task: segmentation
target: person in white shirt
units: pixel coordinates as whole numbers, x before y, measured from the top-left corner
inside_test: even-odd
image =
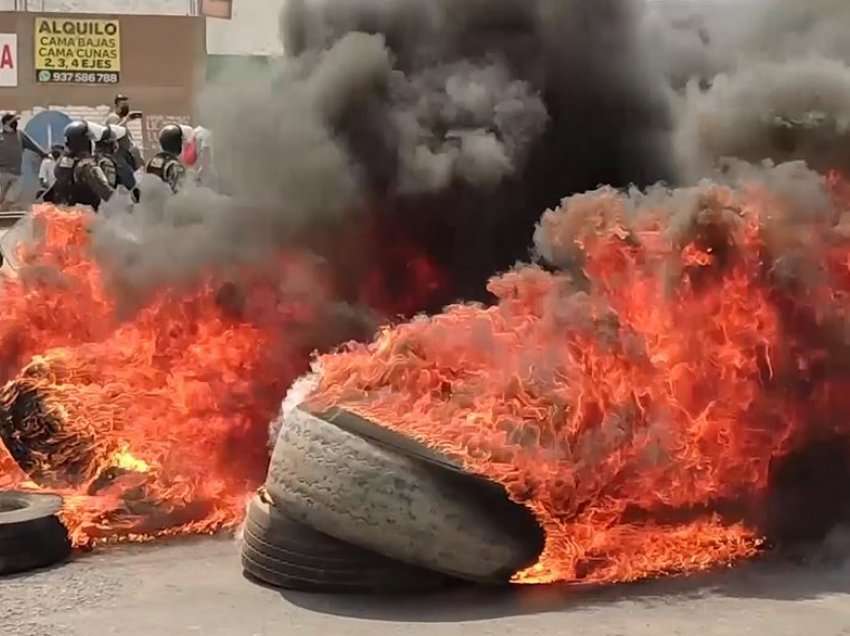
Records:
[[[39,181],[41,188],[45,191],[52,187],[56,180],[55,175],[55,169],[57,161],[61,155],[63,148],[62,146],[54,145],[51,149],[49,155],[42,160],[39,171]]]
[[[107,116],[103,124],[105,126],[119,126],[127,128],[126,139],[129,146],[128,151],[134,165],[134,170],[143,170],[144,166],[144,159],[140,149],[135,143],[133,136],[128,127],[129,123],[134,120],[139,120],[143,118],[143,113],[140,111],[134,111],[130,109],[130,98],[123,94],[117,94],[114,99],[115,108]]]
[[[129,98],[125,95],[121,94],[117,94],[114,99],[115,108],[107,116],[104,122],[105,126],[114,125],[125,125],[131,114]]]
[[[214,171],[212,151],[212,141],[211,132],[206,128],[199,126],[193,129],[188,126],[180,126],[184,133],[184,146],[181,160],[190,170],[196,183],[212,189],[216,189],[217,181]]]

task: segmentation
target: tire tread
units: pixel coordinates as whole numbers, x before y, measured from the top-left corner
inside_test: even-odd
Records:
[[[339,541],[294,521],[276,507],[256,496],[249,505],[247,518],[243,531],[242,562],[244,573],[251,578],[275,587],[315,592],[419,591],[443,587],[448,579],[443,575],[393,561],[385,557]]]

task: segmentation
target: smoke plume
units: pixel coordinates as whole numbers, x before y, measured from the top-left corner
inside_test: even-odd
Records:
[[[341,295],[353,299],[356,277],[378,264],[390,271],[400,266],[381,261],[388,245],[410,244],[444,273],[442,290],[415,309],[433,309],[456,298],[480,296],[489,275],[527,257],[533,224],[541,211],[564,195],[606,183],[616,186],[644,185],[675,176],[669,161],[669,109],[662,77],[645,54],[638,28],[642,3],[630,0],[472,0],[327,1],[292,0],[279,19],[286,54],[263,71],[247,72],[241,68],[206,90],[199,103],[201,121],[212,130],[223,195],[190,189],[171,199],[150,192],[134,219],[114,208],[96,231],[98,254],[128,298],[164,283],[193,281],[203,271],[258,260],[293,243],[316,251],[343,280]]]
[[[654,49],[655,62],[665,70],[670,86],[670,99],[675,117],[674,149],[680,180],[688,184],[711,173],[723,159],[731,157],[758,163],[766,159],[780,162],[801,159],[820,171],[832,168],[850,170],[850,155],[847,151],[850,96],[850,9],[846,3],[829,0],[801,3],[761,0],[747,3],[702,3],[685,8],[679,3],[658,2],[651,16],[644,21],[640,32],[660,43]]]

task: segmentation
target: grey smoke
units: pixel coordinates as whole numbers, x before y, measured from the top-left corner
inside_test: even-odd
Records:
[[[691,83],[680,103],[680,115],[676,138],[676,148],[685,176],[692,178],[708,173],[719,158],[734,157],[757,162],[767,158],[779,161],[801,158],[818,168],[850,167],[850,156],[845,149],[850,131],[850,67],[845,61],[818,57],[806,57],[787,61],[761,61],[746,65],[731,73],[718,75],[709,90],[703,91]]]
[[[476,65],[466,61],[429,68],[409,78],[396,73],[391,90],[396,105],[391,116],[395,136],[398,141],[398,188],[400,192],[413,194],[443,190],[456,179],[475,186],[493,186],[522,166],[534,142],[545,129],[547,114],[541,98],[532,92],[528,83],[511,77],[501,64]]]
[[[335,124],[346,110],[384,88],[390,68],[388,54],[379,39],[359,34],[351,34],[330,49],[313,56],[283,61],[270,79],[264,74],[209,87],[201,101],[202,120],[209,123],[217,149],[216,161],[230,192],[236,200],[268,203],[283,206],[285,210],[275,210],[277,219],[284,227],[308,217],[335,215],[356,204],[360,191],[356,167],[342,142],[335,134]]]
[[[526,256],[535,218],[563,195],[608,183],[620,186],[673,178],[669,149],[670,117],[662,79],[639,38],[640,0],[291,0],[279,19],[286,54],[263,71],[239,66],[206,90],[200,101],[200,121],[213,132],[216,162],[225,196],[191,189],[168,201],[153,194],[131,218],[114,209],[95,231],[98,258],[108,265],[112,280],[128,299],[164,284],[190,284],[203,271],[257,261],[286,245],[328,245],[321,238],[353,233],[370,224],[394,229],[384,241],[412,240],[451,274],[441,302],[483,293],[486,277]],[[364,262],[381,256],[380,238],[355,250],[317,248],[335,270],[353,277]]]
[[[312,74],[311,82],[317,87],[322,104],[331,104],[337,112],[326,121],[355,133],[348,138],[349,148],[364,164],[372,164],[363,145],[381,148],[384,165],[371,165],[372,171],[387,179],[389,193],[416,194],[440,191],[459,181],[473,186],[492,187],[523,166],[534,141],[544,132],[548,115],[541,97],[527,82],[515,77],[500,56],[483,49],[484,58],[470,60],[457,53],[438,52],[440,34],[431,33],[433,57],[406,67],[414,42],[404,42],[393,29],[413,16],[422,13],[425,34],[438,13],[421,2],[381,3],[295,3],[291,4],[285,16],[285,28],[290,31],[289,46],[298,59],[315,57],[315,46],[326,47],[325,65],[331,72]],[[356,103],[365,117],[374,116],[375,122],[346,122],[341,119],[351,112],[348,65],[355,63],[374,70],[374,92]],[[443,7],[440,24],[446,24],[448,14]],[[305,32],[300,36],[293,33],[297,28]],[[292,43],[304,39],[301,47]]]
[[[615,188],[664,182],[691,185],[729,165],[729,159],[780,163],[800,159],[817,169],[850,166],[850,8],[837,0],[688,3],[617,0],[395,0],[291,0],[280,17],[286,55],[258,72],[238,67],[222,81],[208,87],[200,101],[201,121],[213,130],[218,167],[227,195],[192,190],[170,200],[152,195],[135,217],[117,224],[133,227],[133,240],[104,226],[96,231],[98,253],[128,296],[168,283],[190,283],[204,270],[260,260],[287,244],[316,245],[316,236],[338,236],[376,222],[398,227],[448,270],[453,284],[443,301],[479,295],[488,276],[527,256],[534,221],[564,196],[609,184]],[[330,266],[355,278],[363,263],[380,255],[382,245],[372,242],[346,254],[322,251]]]
[[[666,70],[670,87],[669,97],[676,120],[674,139],[675,156],[681,182],[690,183],[710,174],[726,158],[740,158],[751,162],[804,160],[819,171],[831,168],[850,169],[850,155],[847,151],[850,96],[850,4],[829,0],[801,3],[788,0],[759,0],[741,3],[720,2],[683,4],[662,2],[642,24],[643,34],[657,39],[656,56],[669,61]]]

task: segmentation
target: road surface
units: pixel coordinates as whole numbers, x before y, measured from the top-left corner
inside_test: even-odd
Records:
[[[418,597],[383,597],[317,596],[275,591],[251,583],[242,577],[235,540],[207,538],[152,545],[104,549],[50,570],[0,580],[0,633],[4,636],[335,636],[439,636],[464,634],[468,636],[746,636],[850,635],[850,563],[822,559],[814,565],[760,563],[696,578],[658,581],[604,589],[578,591],[561,588],[523,588],[513,591],[463,589]]]

